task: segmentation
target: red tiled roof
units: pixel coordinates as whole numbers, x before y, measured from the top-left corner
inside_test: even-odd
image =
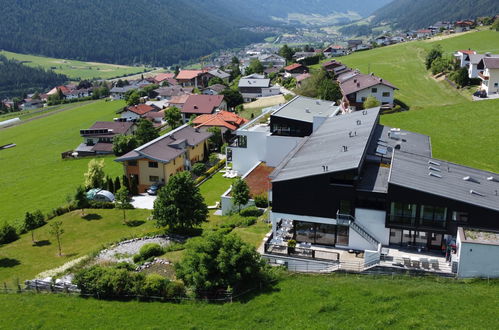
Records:
[[[284,70],[289,71],[294,70],[298,68],[303,67],[303,65],[299,63],[295,63],[285,67]]]
[[[428,29],[422,29],[417,31],[419,33],[431,33],[432,31]]]
[[[464,54],[473,55],[471,54],[475,54],[477,53],[473,50],[461,50],[457,51],[460,52]]]
[[[181,70],[178,74],[176,78],[178,80],[191,80],[195,78],[204,72],[205,71],[199,70]]]
[[[248,120],[232,112],[226,111],[220,111],[214,114],[204,114],[197,117],[192,122],[198,126],[195,127],[210,126],[214,126],[225,127],[231,130],[235,130],[244,124],[248,122]]]
[[[162,82],[168,79],[170,79],[174,78],[174,73],[160,73],[154,77],[154,80],[157,82]]]
[[[185,104],[187,100],[190,95],[185,94],[183,95],[172,96],[169,102],[171,104],[176,104],[183,105]]]
[[[137,114],[139,115],[143,115],[149,112],[157,110],[155,107],[149,105],[143,104],[142,104],[135,106],[131,106],[127,108],[127,110]]]
[[[183,113],[204,114],[211,114],[217,108],[221,105],[224,98],[224,95],[189,95],[183,107],[182,111]]]

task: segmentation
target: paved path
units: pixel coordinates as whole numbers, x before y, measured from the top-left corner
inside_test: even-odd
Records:
[[[156,198],[156,196],[150,196],[146,193],[142,194],[138,195],[140,196],[133,196],[131,204],[135,207],[133,208],[142,209],[147,209],[152,210],[154,205],[154,202]]]

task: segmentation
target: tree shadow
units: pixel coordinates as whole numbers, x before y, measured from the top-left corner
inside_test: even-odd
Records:
[[[78,255],[78,253],[72,253],[68,254],[62,253],[62,257],[70,258]]]
[[[0,258],[0,267],[7,268],[15,267],[16,266],[21,264],[19,260],[15,259],[7,258]]]
[[[37,241],[33,243],[33,246],[37,247],[41,247],[51,245],[51,242],[48,240],[40,240],[42,241]]]
[[[97,214],[88,214],[82,217],[82,218],[88,221],[98,220],[102,219],[102,216]]]
[[[142,225],[146,222],[142,220],[131,220],[133,221],[128,221],[126,222],[126,226],[131,227],[137,227]]]

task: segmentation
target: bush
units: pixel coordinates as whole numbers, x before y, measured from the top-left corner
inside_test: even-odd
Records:
[[[0,225],[0,244],[6,244],[14,241],[18,239],[19,238],[15,228],[7,223],[3,223],[5,224]]]
[[[262,194],[254,197],[254,200],[256,207],[263,208],[267,208],[268,206],[268,201],[267,197],[263,194]]]
[[[253,225],[256,224],[257,220],[257,218],[255,217],[245,217],[245,218],[238,222],[238,226],[236,227],[248,227]]]
[[[207,178],[207,177],[206,175],[202,175],[196,179],[195,182],[197,184],[201,183],[201,182]]]
[[[202,163],[197,163],[192,166],[192,170],[191,170],[193,174],[197,176],[201,176],[204,172],[206,168],[206,165]]]
[[[161,255],[165,253],[164,248],[159,245],[159,244],[154,243],[150,243],[142,246],[138,254],[134,255],[133,257],[133,261],[137,263],[137,262],[146,261],[150,259]]]
[[[254,206],[251,206],[240,211],[240,215],[244,217],[258,217],[262,215],[263,213],[263,211]]]
[[[75,205],[71,204],[67,205],[66,205],[55,208],[47,214],[47,220],[50,220],[54,218],[65,214],[75,210],[77,209]]]
[[[157,274],[153,274],[146,276],[144,274],[131,271],[126,268],[122,268],[117,266],[112,268],[105,268],[101,266],[92,266],[92,267],[80,270],[75,275],[74,282],[81,291],[82,294],[89,294],[103,299],[132,297],[131,296],[143,295],[151,297],[176,298],[185,296],[185,291],[184,287],[181,283],[171,282],[167,279]]]
[[[195,238],[188,241],[185,256],[179,263],[175,264],[176,274],[187,286],[193,288],[199,297],[214,294],[220,289],[227,290],[231,288],[236,292],[240,292],[248,288],[261,287],[272,284],[275,278],[270,267],[262,258],[254,247],[244,242],[235,234],[225,234],[220,231],[216,231],[199,238]]]
[[[89,208],[94,209],[113,209],[115,208],[115,204],[111,202],[106,202],[90,201],[89,204]],[[130,207],[133,208],[133,206]]]

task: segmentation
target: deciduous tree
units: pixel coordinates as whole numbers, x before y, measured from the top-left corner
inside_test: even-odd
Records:
[[[159,136],[158,130],[153,126],[152,122],[145,119],[140,119],[135,134],[136,140],[137,138],[138,145],[142,145],[147,143],[153,140]]]
[[[50,225],[50,229],[49,233],[56,238],[58,245],[58,255],[61,256],[62,256],[61,242],[61,237],[64,232],[63,228],[62,227],[62,221],[53,221]]]
[[[170,178],[166,186],[160,189],[157,198],[154,203],[153,216],[158,227],[168,226],[170,230],[191,228],[202,223],[206,219],[208,212],[204,199],[189,172],[180,172]]]
[[[174,129],[182,125],[182,117],[181,110],[174,106],[165,110],[164,117],[165,120],[172,129]]]
[[[238,211],[240,211],[242,206],[246,205],[248,202],[250,198],[250,193],[249,188],[247,184],[243,179],[239,178],[237,178],[232,185],[232,197],[234,204],[238,207]]]
[[[104,160],[92,159],[88,164],[88,170],[85,174],[85,185],[86,189],[100,188],[104,188],[104,184],[105,174],[103,169],[104,167]]]

